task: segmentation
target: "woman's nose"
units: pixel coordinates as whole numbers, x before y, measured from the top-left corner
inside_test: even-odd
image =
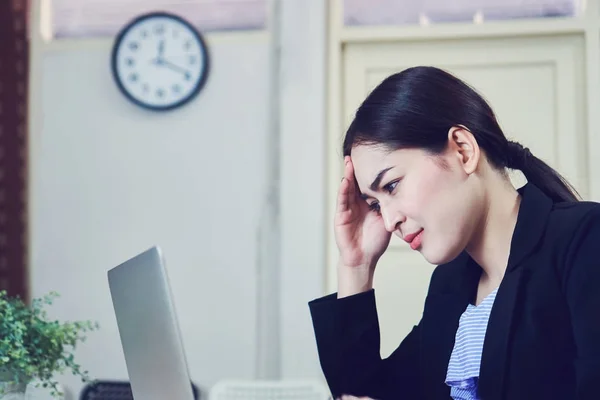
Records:
[[[399,212],[395,210],[386,210],[382,208],[382,211],[381,211],[384,222],[385,227],[388,232],[392,233],[399,229],[401,223],[405,221],[404,215]]]

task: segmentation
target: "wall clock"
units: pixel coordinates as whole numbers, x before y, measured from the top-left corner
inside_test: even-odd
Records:
[[[205,84],[209,70],[209,56],[205,42],[200,34],[189,22],[178,16],[163,12],[152,12],[138,17],[127,24],[118,34],[113,47],[111,59],[112,74],[121,92],[134,103],[147,109],[160,111],[174,109],[187,103],[197,95]]]

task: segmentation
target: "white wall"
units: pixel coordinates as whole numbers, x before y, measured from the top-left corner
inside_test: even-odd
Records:
[[[327,2],[320,0],[304,0],[300,1],[281,1],[279,38],[281,51],[279,73],[280,98],[279,103],[280,128],[281,136],[280,142],[281,243],[281,344],[282,350],[281,373],[284,378],[321,377],[321,373],[307,301],[325,294],[325,271],[326,229],[331,222],[325,219],[326,203],[326,188],[325,145],[327,137],[325,129],[326,107],[325,101],[326,85],[326,52]]]
[[[89,336],[89,341],[77,352],[77,358],[97,379],[127,379],[127,375],[107,283],[106,270],[156,243],[165,251],[192,379],[204,388],[225,377],[252,378],[256,371],[256,302],[257,238],[267,194],[270,73],[269,35],[262,33],[245,36],[240,34],[208,39],[213,63],[210,79],[199,97],[183,109],[165,114],[149,113],[130,104],[118,91],[108,71],[111,40],[51,47],[33,55],[33,119],[31,135],[30,230],[30,278],[33,297],[55,289],[63,296],[52,309],[52,316],[63,319],[92,319],[100,322],[101,330]],[[78,393],[81,384],[69,376],[61,379],[72,393]]]

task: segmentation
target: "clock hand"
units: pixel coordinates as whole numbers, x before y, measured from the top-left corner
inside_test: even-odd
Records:
[[[164,39],[159,42],[158,49],[158,58],[161,59],[164,53],[165,43]]]
[[[160,59],[157,63],[160,65],[162,65],[170,69],[181,73],[188,74],[189,74],[189,71],[164,59]]]

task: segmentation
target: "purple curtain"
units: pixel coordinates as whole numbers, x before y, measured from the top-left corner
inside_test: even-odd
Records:
[[[28,63],[27,4],[26,0],[0,0],[0,290],[7,290],[10,295],[18,295],[25,299],[28,297],[26,259],[26,206],[27,196],[26,189],[27,167],[27,95]]]

